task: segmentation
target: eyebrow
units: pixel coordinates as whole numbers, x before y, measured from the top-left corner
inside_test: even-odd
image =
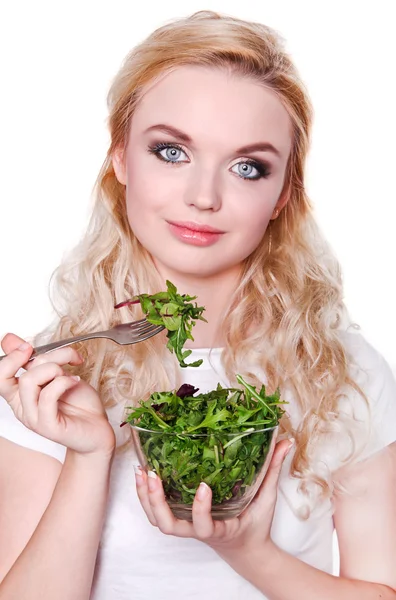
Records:
[[[144,133],[147,133],[151,131],[161,131],[172,136],[186,144],[191,144],[193,141],[189,135],[182,131],[172,126],[165,124],[157,124],[150,127],[146,129]],[[271,143],[267,142],[258,142],[256,143],[244,146],[236,150],[236,154],[244,154],[261,151],[262,152],[271,152],[278,157],[282,156],[278,149],[274,147]]]

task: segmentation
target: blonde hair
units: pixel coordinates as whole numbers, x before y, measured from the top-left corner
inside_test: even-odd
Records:
[[[290,389],[303,417],[293,433],[297,443],[290,474],[301,480],[300,488],[308,496],[314,484],[321,498],[329,498],[333,492],[331,477],[315,468],[314,454],[321,437],[334,428],[334,417],[339,416],[338,404],[346,385],[364,396],[349,374],[347,354],[337,331],[345,311],[339,267],[316,225],[304,186],[304,164],[309,146],[312,121],[312,108],[303,84],[277,33],[266,26],[204,11],[170,23],[158,29],[129,54],[112,85],[108,97],[111,144],[96,184],[96,195],[92,215],[85,236],[54,273],[53,304],[58,316],[55,322],[35,339],[55,340],[89,331],[104,329],[138,317],[138,308],[127,307],[114,311],[115,304],[138,293],[159,291],[163,285],[149,255],[130,230],[125,207],[125,187],[118,182],[112,164],[114,149],[126,144],[131,119],[143,92],[160,76],[181,65],[199,65],[231,70],[237,74],[254,78],[275,93],[290,115],[293,137],[285,180],[286,206],[268,229],[261,244],[245,262],[242,277],[222,326],[227,338],[222,360],[231,383],[238,372],[257,380],[256,365],[265,373],[269,389]],[[84,366],[74,370],[99,391],[105,406],[129,405],[157,389],[169,389],[177,383],[177,367],[174,356],[166,349],[163,336],[156,336],[144,344],[120,347],[104,340],[91,341],[77,348],[85,358]],[[293,430],[285,419],[283,428]],[[273,241],[269,250],[269,231]]]

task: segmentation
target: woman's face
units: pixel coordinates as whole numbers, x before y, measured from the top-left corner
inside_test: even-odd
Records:
[[[286,167],[291,147],[291,121],[285,109],[274,93],[253,80],[215,69],[188,66],[181,67],[166,75],[146,92],[133,115],[126,152],[119,151],[114,157],[113,162],[117,177],[126,187],[126,204],[129,223],[135,235],[152,256],[159,271],[164,277],[177,280],[177,275],[205,277],[240,269],[241,264],[259,245],[276,207],[281,208],[288,199],[280,197],[283,188]]]

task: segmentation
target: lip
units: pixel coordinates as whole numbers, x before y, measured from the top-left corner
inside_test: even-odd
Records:
[[[219,230],[207,225],[191,222],[177,222],[167,221],[171,234],[177,239],[185,244],[204,247],[211,246],[217,242],[225,232]]]
[[[214,228],[208,225],[191,222],[180,222],[166,221],[171,225],[184,229],[188,229],[192,231],[207,233],[220,234],[226,233],[224,231]]]

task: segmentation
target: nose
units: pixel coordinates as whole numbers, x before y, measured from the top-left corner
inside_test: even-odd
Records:
[[[208,210],[217,211],[220,209],[222,203],[221,198],[220,183],[218,175],[214,172],[211,173],[208,169],[202,169],[198,172],[196,171],[191,178],[185,191],[184,199],[186,204],[199,210],[204,211]]]

